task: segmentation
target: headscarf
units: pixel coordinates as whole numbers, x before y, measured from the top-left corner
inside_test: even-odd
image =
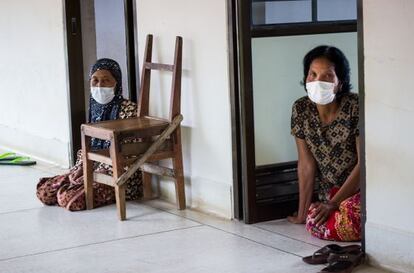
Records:
[[[115,95],[111,102],[104,104],[100,104],[94,100],[90,94],[89,105],[89,122],[92,123],[108,120],[114,120],[118,118],[119,113],[121,104],[124,100],[122,96],[122,75],[121,70],[119,64],[115,61],[111,59],[107,58],[103,58],[98,60],[92,67],[89,74],[89,83],[91,80],[92,76],[96,71],[101,70],[106,70],[110,72],[116,81]],[[92,149],[104,149],[109,147],[109,142],[94,138],[93,138],[91,142]]]

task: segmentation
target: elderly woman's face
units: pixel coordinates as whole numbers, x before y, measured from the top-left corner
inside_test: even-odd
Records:
[[[336,85],[335,92],[337,88],[339,81],[337,76],[335,72],[335,68],[334,64],[327,59],[325,58],[318,58],[314,60],[313,60],[310,66],[306,80],[307,84],[309,82],[318,81],[322,81],[334,83]]]
[[[93,87],[115,87],[116,83],[117,83],[116,80],[108,70],[97,70],[96,72],[92,74],[91,79],[90,85]]]

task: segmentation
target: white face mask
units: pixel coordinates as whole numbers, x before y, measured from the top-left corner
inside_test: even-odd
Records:
[[[306,89],[310,100],[317,104],[324,105],[331,103],[335,98],[335,92],[334,94],[335,85],[334,83],[321,81],[312,81],[314,82],[310,82],[306,83]]]
[[[115,95],[114,91],[114,87],[91,87],[91,94],[94,100],[98,102],[100,104],[106,104],[110,102],[111,102]]]

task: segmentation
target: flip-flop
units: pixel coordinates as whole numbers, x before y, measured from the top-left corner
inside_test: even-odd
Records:
[[[26,166],[35,165],[36,163],[37,162],[29,159],[31,158],[27,157],[25,157],[19,156],[11,160],[0,160],[0,165],[13,165]]]
[[[341,254],[354,251],[358,251],[362,250],[360,245],[356,245],[342,246],[335,244],[330,244],[316,251],[313,255],[301,258],[305,263],[312,264],[323,264],[327,263],[327,259],[331,253],[337,254]]]
[[[0,154],[0,161],[9,160],[13,160],[19,157],[19,155],[18,157],[15,153],[11,152],[7,152],[7,153]]]
[[[365,253],[361,251],[355,251],[355,252],[344,254],[333,254],[333,253],[329,255],[328,260],[329,265],[317,273],[351,273],[355,267],[356,267],[364,262],[365,258]]]

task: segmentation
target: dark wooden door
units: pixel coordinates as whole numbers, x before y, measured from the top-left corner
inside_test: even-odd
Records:
[[[81,124],[85,122],[85,99],[83,66],[82,43],[81,23],[80,0],[65,0],[64,4],[66,29],[66,36],[69,80],[70,100],[71,133],[72,153],[73,156],[72,163],[76,160],[76,153],[81,147],[80,128]]]

